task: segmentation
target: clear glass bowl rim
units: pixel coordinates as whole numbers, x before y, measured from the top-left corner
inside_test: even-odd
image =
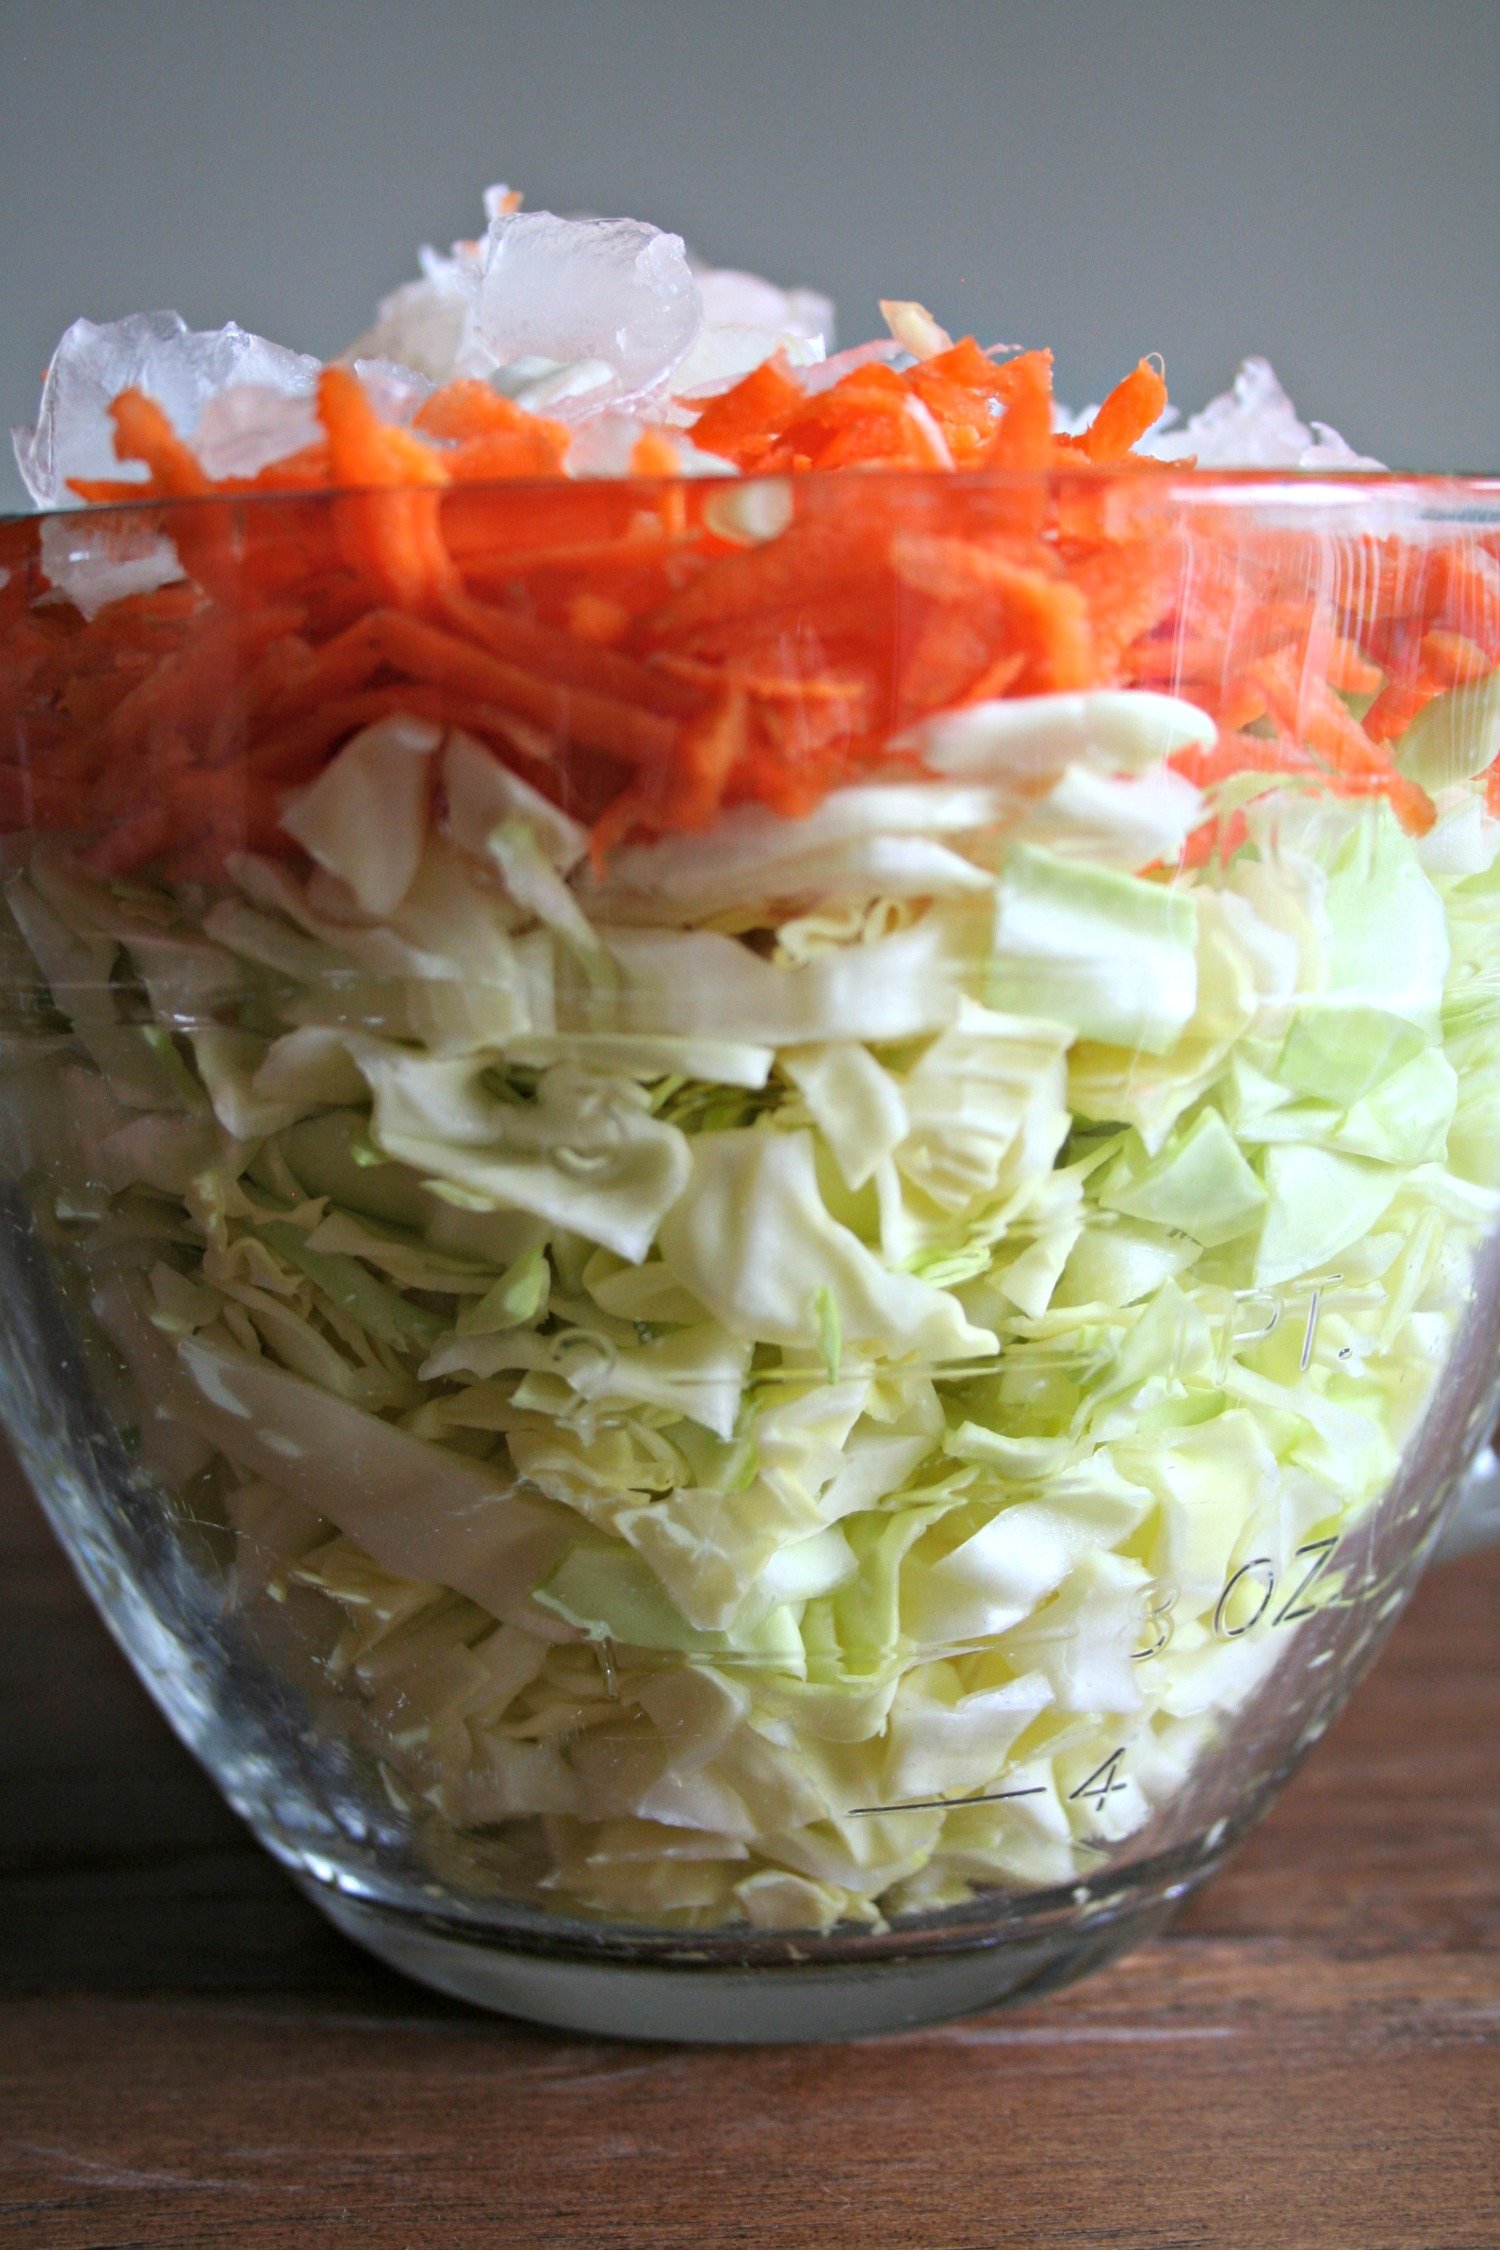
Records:
[[[299,510],[355,498],[427,494],[437,499],[550,495],[600,487],[650,500],[672,493],[712,495],[787,484],[825,496],[832,490],[950,494],[1139,486],[1180,503],[1227,505],[1251,509],[1261,499],[1312,511],[1321,504],[1342,508],[1363,498],[1412,503],[1487,503],[1500,523],[1500,471],[1408,471],[1393,469],[1200,468],[1130,462],[1102,465],[1080,463],[1029,470],[961,469],[888,469],[776,471],[767,474],[711,476],[523,477],[465,482],[457,485],[335,485],[304,489],[246,490],[135,499],[0,514],[0,532],[51,521],[113,521],[166,511],[182,516],[241,507]]]

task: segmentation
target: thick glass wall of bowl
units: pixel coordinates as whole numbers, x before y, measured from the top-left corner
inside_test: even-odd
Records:
[[[4,844],[4,1413],[84,1580],[166,1712],[268,1845],[316,1885],[520,1942],[757,1958],[953,1946],[1201,1870],[1251,1821],[1379,1647],[1494,1412],[1500,929],[1493,803],[1496,508],[1473,487],[1150,476],[1033,483],[932,478],[517,490],[445,503],[463,597],[438,615],[358,576],[372,510],[438,505],[409,495],[141,508],[3,527],[0,639]],[[639,818],[591,858],[589,824],[688,737],[756,777],[694,826]]]

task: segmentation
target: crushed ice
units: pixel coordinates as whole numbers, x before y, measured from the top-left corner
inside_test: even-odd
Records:
[[[1380,469],[1384,464],[1354,451],[1337,431],[1321,421],[1304,425],[1266,358],[1253,355],[1242,362],[1230,390],[1221,394],[1179,428],[1172,409],[1139,449],[1166,460],[1192,456],[1204,469]]]
[[[501,367],[521,357],[543,357],[564,365],[593,360],[609,370],[597,387],[601,404],[633,399],[659,387],[682,361],[703,327],[703,304],[682,239],[635,220],[563,219],[547,212],[503,214],[491,222],[481,253],[474,288],[474,328]]]
[[[447,256],[424,246],[421,276],[383,298],[374,325],[352,346],[352,353],[402,362],[436,383],[465,376],[490,379],[530,409],[572,421],[660,397],[669,382],[673,396],[692,396],[733,382],[780,349],[794,366],[821,361],[833,335],[833,306],[810,289],[784,290],[751,273],[707,267],[691,259],[681,238],[639,221],[521,213],[512,190],[498,186],[486,191],[487,232],[479,241],[455,242]]]
[[[421,276],[400,286],[380,301],[375,322],[352,344],[346,357],[402,364],[436,385],[457,375],[484,376],[493,371],[493,356],[477,346],[472,334],[472,296],[459,254],[473,245],[455,245],[453,255],[446,257],[426,245],[420,253]]]
[[[207,474],[214,479],[252,476],[272,462],[317,441],[322,435],[311,392],[288,394],[261,383],[235,383],[207,400],[194,433],[194,448]]]
[[[14,432],[16,458],[28,490],[40,508],[76,505],[68,478],[120,477],[107,406],[123,389],[137,387],[162,406],[182,435],[193,436],[210,401],[234,385],[251,384],[285,398],[311,395],[320,363],[230,324],[216,331],[195,332],[175,313],[158,310],[99,325],[84,318],[74,322],[61,339],[47,372],[36,429]]]
[[[40,526],[40,565],[55,594],[72,602],[87,621],[114,601],[151,592],[185,577],[174,542],[133,515],[122,516],[75,508],[48,516]]]
[[[779,352],[811,393],[872,359],[903,364],[915,330],[830,356],[834,307],[812,289],[783,290],[754,275],[695,263],[679,236],[638,221],[521,212],[517,193],[502,185],[486,191],[484,236],[420,254],[421,274],[383,298],[374,323],[346,352],[382,419],[407,424],[434,386],[464,375],[487,381],[525,407],[574,426],[568,468],[579,475],[624,474],[642,428],[666,428],[684,474],[728,471],[689,441],[692,406]],[[320,364],[237,327],[195,333],[177,314],[157,311],[102,325],[79,319],[62,338],[47,376],[36,429],[13,432],[17,460],[32,499],[45,510],[71,506],[70,477],[120,477],[107,405],[131,385],[158,401],[214,478],[250,475],[319,438],[313,398]],[[1171,409],[1140,449],[1168,460],[1193,455],[1203,468],[1378,469],[1324,423],[1303,424],[1265,359],[1243,362],[1231,389],[1183,424]],[[90,601],[105,565],[102,553],[73,561],[54,540],[59,567]],[[115,572],[167,568],[167,557],[116,556]],[[895,306],[896,327],[922,313],[922,337],[942,335],[921,307]],[[1059,413],[1059,426],[1078,430],[1092,417]]]

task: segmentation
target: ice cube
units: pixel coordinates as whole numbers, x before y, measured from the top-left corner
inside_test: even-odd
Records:
[[[1310,424],[1315,442],[1304,450],[1299,465],[1305,469],[1325,468],[1355,470],[1381,470],[1387,465],[1374,457],[1361,455],[1354,450],[1337,430],[1327,423],[1314,419]]]
[[[820,365],[823,359],[821,340],[739,323],[705,323],[695,342],[674,373],[671,386],[674,397],[694,397],[726,389],[778,352],[792,366]]]
[[[780,335],[820,341],[826,352],[834,342],[835,314],[833,303],[817,291],[801,288],[785,291],[759,276],[733,269],[716,269],[695,265],[694,270],[707,323],[764,329]]]
[[[460,253],[475,246],[454,245],[454,255],[446,257],[425,245],[421,251],[422,277],[402,285],[380,300],[376,321],[346,350],[345,359],[382,361],[409,369],[436,385],[460,375],[485,376],[495,367],[495,357],[473,336],[473,277]]]
[[[237,383],[214,395],[204,407],[192,442],[199,459],[211,479],[254,476],[264,467],[318,441],[322,434],[311,393],[289,395],[262,383]]]
[[[1356,453],[1338,433],[1323,423],[1303,424],[1267,360],[1254,355],[1241,363],[1231,390],[1217,397],[1179,429],[1165,430],[1149,449],[1167,459],[1190,455],[1205,469],[1300,468],[1379,469],[1382,463]]]
[[[716,269],[692,264],[704,311],[704,324],[695,341],[674,372],[671,387],[674,397],[697,397],[727,388],[778,352],[794,367],[821,363],[833,338],[834,308],[828,299],[809,289],[785,291],[759,276],[733,269]]]
[[[474,332],[474,302],[484,243],[462,239],[453,243],[446,255],[425,244],[419,252],[421,277],[402,285],[380,300],[376,320],[342,355],[347,361],[380,360],[413,370],[436,386],[458,377],[486,378],[497,367],[496,357]],[[483,200],[487,222],[494,222],[520,209],[521,194],[502,182],[486,188]]]
[[[136,516],[74,511],[49,517],[40,527],[40,563],[56,594],[66,597],[89,621],[113,601],[148,592],[185,577],[174,542]]]
[[[474,331],[501,366],[525,356],[539,356],[566,364],[598,359],[610,367],[609,403],[635,398],[659,386],[686,355],[703,325],[702,303],[681,238],[636,220],[564,219],[548,212],[502,214],[493,219],[481,250],[474,288]]]
[[[210,399],[233,384],[255,384],[292,398],[312,393],[320,364],[231,324],[215,331],[195,332],[174,312],[156,311],[101,324],[80,318],[60,340],[47,374],[36,428],[12,432],[17,462],[29,492],[40,507],[77,505],[66,481],[71,477],[119,476],[107,406],[123,389],[136,387],[161,404],[181,435],[192,436]]]
[[[495,372],[491,379],[494,387],[526,411],[564,421],[577,420],[598,413],[614,395],[615,371],[609,362],[590,358],[562,364],[536,355],[528,355]]]
[[[409,425],[434,388],[433,380],[408,365],[377,357],[360,357],[353,361],[354,369],[377,415],[387,423],[404,427]]]

